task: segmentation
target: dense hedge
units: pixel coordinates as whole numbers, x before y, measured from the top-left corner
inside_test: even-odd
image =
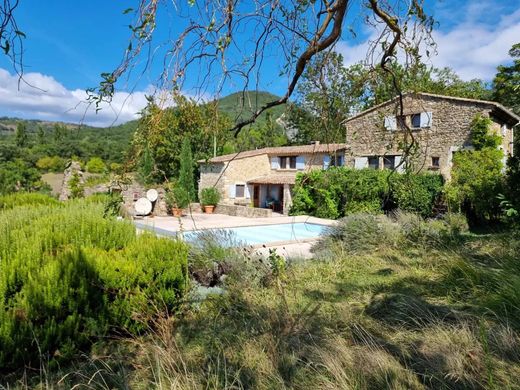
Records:
[[[182,243],[145,234],[137,236],[132,223],[103,218],[103,204],[82,200],[70,202],[61,206],[20,206],[0,212],[0,368],[15,368],[55,359],[67,359],[79,350],[87,349],[91,343],[100,337],[108,335],[111,331],[137,333],[142,331],[153,314],[160,310],[173,310],[184,291],[187,278],[187,246]]]
[[[344,168],[331,168],[324,171],[313,171],[298,175],[293,193],[293,205],[290,213],[294,215],[303,214],[335,219],[357,212],[379,212],[384,209],[399,208],[403,210],[416,212],[427,218],[431,215],[435,202],[439,197],[443,188],[443,180],[440,175],[426,174],[400,174],[393,172],[367,169],[359,170]]]

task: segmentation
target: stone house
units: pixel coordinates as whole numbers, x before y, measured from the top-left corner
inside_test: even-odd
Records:
[[[271,147],[214,157],[208,160],[199,160],[200,172],[199,191],[208,187],[214,187],[218,189],[221,195],[221,204],[228,205],[242,205],[260,208],[269,208],[275,211],[287,214],[292,203],[292,188],[295,183],[296,174],[314,169],[325,169],[333,165],[340,166],[344,165],[344,158],[345,144],[322,144],[316,142],[310,145],[281,147]]]
[[[513,129],[520,121],[519,117],[503,106],[495,102],[438,95],[426,93],[406,93],[403,98],[403,110],[401,114],[398,97],[380,104],[349,118],[344,122],[346,129],[346,138],[348,146],[345,152],[345,165],[359,169],[366,168],[380,169],[395,168],[400,172],[407,163],[415,171],[428,171],[440,173],[449,180],[453,155],[457,151],[472,148],[470,125],[477,113],[492,119],[492,130],[502,137],[502,144],[500,148],[504,153],[504,162],[513,152]],[[403,145],[415,145],[404,162]],[[406,131],[407,126],[411,131]]]

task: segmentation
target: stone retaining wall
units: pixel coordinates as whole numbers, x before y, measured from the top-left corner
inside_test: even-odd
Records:
[[[220,204],[215,208],[215,213],[228,215],[235,216],[251,218],[272,217],[272,209],[255,208],[246,206],[232,205]]]

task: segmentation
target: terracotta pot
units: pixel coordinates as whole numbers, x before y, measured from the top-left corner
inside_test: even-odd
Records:
[[[213,205],[205,205],[204,208],[205,213],[212,214],[214,211],[215,206]]]
[[[172,208],[172,215],[175,217],[180,217],[182,216],[182,212],[183,210],[179,208]]]

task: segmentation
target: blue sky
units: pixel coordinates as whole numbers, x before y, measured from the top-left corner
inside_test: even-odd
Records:
[[[16,15],[20,28],[27,36],[24,49],[24,57],[26,78],[39,89],[23,87],[19,90],[10,63],[0,55],[0,115],[52,120],[77,121],[83,119],[86,123],[103,126],[136,118],[138,112],[145,104],[144,94],[152,90],[163,64],[159,60],[139,79],[134,78],[120,85],[120,90],[111,107],[107,107],[98,115],[84,109],[83,105],[76,106],[84,95],[84,89],[97,85],[100,72],[110,71],[118,64],[128,43],[131,15],[123,15],[123,10],[134,5],[134,1],[109,0],[69,1],[61,0],[21,0]],[[429,60],[434,66],[451,66],[463,79],[480,78],[488,81],[492,79],[496,66],[508,61],[507,51],[513,43],[520,41],[520,1],[501,0],[463,1],[428,1],[425,8],[439,22],[433,35],[438,46],[438,54]],[[354,39],[346,33],[336,49],[344,55],[346,65],[364,59],[369,39],[375,33],[358,22],[359,7],[353,7],[349,12],[350,17],[347,24],[357,27],[358,36]],[[259,88],[278,94],[283,93],[288,80],[279,77],[280,62],[275,53],[267,58]],[[165,37],[169,30],[175,32],[178,26],[166,15],[162,15],[158,39]],[[238,84],[226,83],[221,93],[225,94],[237,90]],[[195,82],[188,79],[188,85]]]

